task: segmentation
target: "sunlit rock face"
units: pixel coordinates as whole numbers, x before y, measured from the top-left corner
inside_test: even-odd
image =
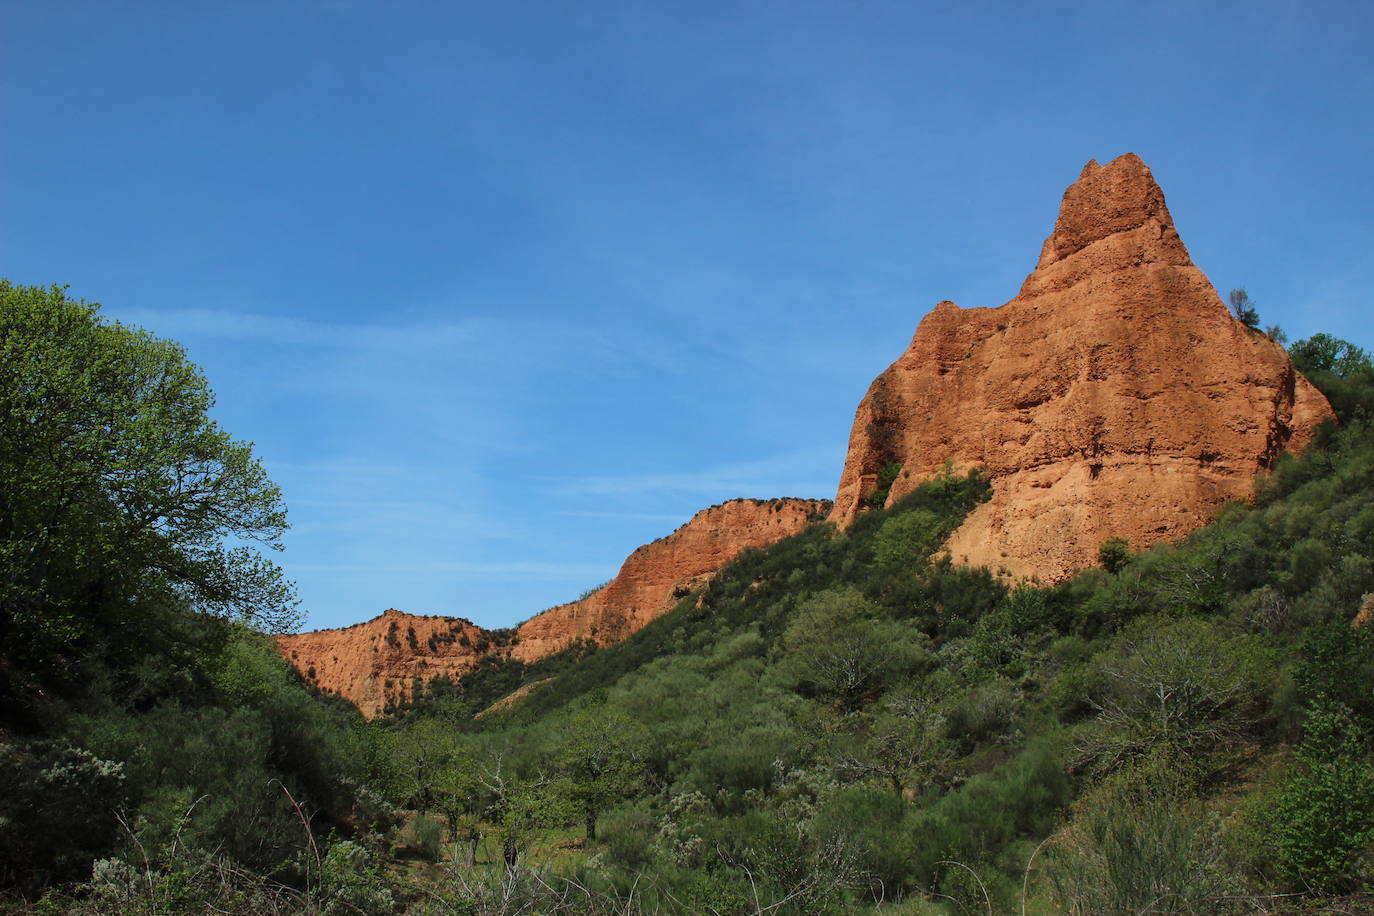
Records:
[[[443,676],[456,680],[476,667],[484,656],[511,657],[530,663],[581,641],[606,646],[620,641],[671,609],[681,598],[705,584],[716,571],[748,547],[766,547],[826,517],[832,507],[829,500],[780,499],[768,500],[737,499],[703,510],[672,534],[635,549],[611,582],[580,600],[545,610],[511,631],[487,631],[462,618],[412,615],[392,609],[369,621],[352,626],[279,637],[279,651],[311,685],[350,700],[368,717],[381,713],[388,704],[410,697],[415,684]]]
[[[705,584],[715,572],[747,548],[769,546],[825,517],[831,508],[829,500],[783,499],[766,500],[736,499],[701,511],[674,533],[638,548],[626,559],[617,576],[604,587],[581,600],[548,610],[519,626],[513,655],[527,662],[557,651],[576,641],[585,640],[604,645],[617,642],[673,608],[682,597]]]
[[[1132,153],[1102,166],[1091,160],[1064,195],[1056,225],[1016,298],[999,307],[965,309],[943,301],[922,320],[908,349],[876,379],[858,407],[832,519],[845,526],[855,518],[885,464],[903,465],[887,501],[898,500],[946,465],[983,467],[991,478],[994,496],[971,514],[946,545],[955,560],[1055,582],[1092,563],[1103,540],[1123,536],[1136,548],[1179,537],[1211,521],[1224,501],[1249,497],[1255,476],[1286,450],[1300,450],[1331,409],[1321,394],[1294,370],[1282,347],[1234,319],[1202,271],[1192,263],[1149,168]]]

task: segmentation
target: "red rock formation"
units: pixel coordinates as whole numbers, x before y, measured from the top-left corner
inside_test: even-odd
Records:
[[[389,701],[409,697],[414,680],[427,681],[444,675],[455,680],[474,668],[483,653],[491,651],[488,634],[465,619],[437,616],[415,616],[390,608],[380,616],[351,627],[280,636],[277,643],[283,656],[296,667],[310,684],[349,699],[368,717],[378,714]]]
[[[584,599],[550,609],[520,625],[512,655],[528,662],[559,651],[575,641],[584,640],[604,645],[618,642],[671,609],[685,595],[704,584],[722,566],[746,548],[767,546],[798,532],[826,514],[831,505],[825,500],[780,499],[767,501],[739,499],[703,510],[672,534],[636,549],[626,560],[614,580]]]
[[[848,525],[873,490],[881,467],[899,461],[903,470],[888,494],[889,503],[907,494],[951,459],[960,467],[982,466],[991,478],[994,497],[971,515],[946,545],[956,560],[1053,582],[1093,563],[1103,540],[1124,536],[1136,549],[1181,536],[1211,521],[1222,502],[1250,496],[1254,474],[1270,466],[1282,451],[1301,449],[1317,423],[1331,414],[1327,401],[1292,367],[1282,347],[1234,319],[1205,276],[1191,261],[1152,175],[1140,158],[1128,153],[1102,167],[1092,160],[1066,192],[1053,234],[1046,240],[1038,263],[1015,298],[1001,307],[965,309],[944,301],[922,320],[907,351],[874,382],[858,408],[832,520]]]
[[[674,533],[639,548],[627,558],[616,578],[587,598],[547,610],[511,631],[488,632],[460,618],[409,615],[393,609],[367,622],[348,627],[279,637],[279,650],[310,683],[351,700],[369,717],[380,713],[388,702],[409,696],[414,682],[446,676],[455,680],[474,668],[485,654],[511,655],[524,662],[533,662],[581,640],[606,645],[618,642],[671,609],[682,596],[705,583],[718,569],[748,547],[765,547],[793,534],[826,515],[831,507],[829,500],[778,499],[769,501],[740,499],[701,511]]]

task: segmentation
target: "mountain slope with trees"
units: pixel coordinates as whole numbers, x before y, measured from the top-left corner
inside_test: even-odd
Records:
[[[1367,907],[1374,857],[1374,627],[1351,625],[1374,614],[1374,371],[1363,349],[1323,334],[1293,344],[1291,356],[1336,410],[1301,456],[1281,457],[1252,493],[1182,541],[1139,552],[1108,541],[1096,567],[1048,587],[954,563],[940,546],[990,496],[987,478],[949,466],[906,495],[858,515],[845,531],[824,523],[730,561],[704,588],[618,645],[481,665],[456,682],[437,682],[389,717],[366,723],[350,705],[313,694],[274,651],[269,630],[290,622],[292,593],[266,555],[226,543],[273,542],[286,524],[280,498],[250,453],[208,420],[209,388],[175,345],[109,322],[62,291],[1,285],[3,562],[0,877],[9,911],[91,913],[955,913],[1173,913],[1338,912]],[[480,718],[474,714],[522,685],[525,696]]]

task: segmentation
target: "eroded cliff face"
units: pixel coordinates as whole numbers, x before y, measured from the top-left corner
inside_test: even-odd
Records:
[[[582,600],[549,609],[519,626],[513,656],[528,662],[559,651],[574,642],[583,640],[605,645],[617,642],[673,608],[684,595],[705,584],[708,578],[747,547],[767,547],[825,517],[831,507],[830,501],[791,499],[763,500],[737,499],[703,510],[672,534],[636,549],[625,561],[617,576],[607,585]]]
[[[378,715],[389,702],[410,696],[414,682],[445,676],[455,680],[474,668],[485,655],[512,656],[528,664],[582,640],[608,646],[625,638],[667,611],[747,547],[767,547],[825,517],[832,507],[831,501],[791,499],[762,500],[740,499],[700,511],[676,532],[637,549],[626,559],[617,577],[587,598],[546,610],[512,631],[486,631],[464,619],[438,616],[415,616],[392,609],[367,622],[348,627],[279,637],[279,650],[311,684],[351,700],[367,717]]]
[[[474,668],[484,653],[506,650],[492,644],[490,635],[466,619],[437,616],[417,616],[389,608],[382,615],[351,627],[280,636],[277,641],[281,654],[301,672],[308,683],[351,700],[367,717],[378,715],[389,702],[410,696],[414,680],[427,681],[444,675],[455,680]]]
[[[945,545],[956,560],[1053,582],[1094,563],[1102,541],[1123,536],[1137,549],[1179,537],[1209,522],[1224,501],[1250,496],[1254,475],[1270,466],[1281,452],[1305,446],[1316,424],[1331,414],[1325,399],[1293,368],[1281,346],[1234,320],[1179,238],[1159,187],[1145,164],[1132,153],[1101,166],[1092,160],[1065,193],[1056,226],[1017,296],[1001,307],[964,309],[944,301],[922,320],[907,351],[877,378],[858,407],[832,519],[845,526],[861,511],[882,467],[899,461],[903,470],[889,492],[890,505],[952,461],[959,467],[981,466],[992,479],[993,499],[976,509]]]

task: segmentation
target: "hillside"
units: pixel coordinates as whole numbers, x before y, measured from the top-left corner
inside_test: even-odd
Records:
[[[1093,564],[1102,543],[1119,538],[1135,549],[1177,539],[1212,520],[1225,502],[1247,496],[1255,474],[1271,468],[1284,451],[1300,451],[1332,407],[1293,365],[1281,345],[1233,317],[1186,251],[1157,183],[1141,159],[1128,153],[1102,167],[1092,160],[1065,192],[1055,226],[1017,297],[999,308],[964,309],[945,301],[922,320],[906,352],[875,380],[858,407],[830,520],[847,527],[865,509],[894,503],[946,468],[981,468],[991,483],[991,498],[971,513],[944,545],[957,562],[1051,583]],[[528,665],[577,645],[603,647],[619,642],[663,614],[745,548],[766,546],[803,529],[822,514],[822,503],[804,500],[734,500],[699,513],[678,531],[632,552],[613,580],[580,600],[549,609],[520,625],[513,634],[488,635],[442,618],[376,619],[363,627],[283,637],[282,651],[311,684],[355,702],[368,716],[411,696],[416,683],[462,677],[487,655]],[[404,626],[403,635],[371,631]]]
[[[1329,912],[1362,912],[1374,826],[1371,684],[1374,630],[1351,626],[1374,588],[1374,366],[1344,377],[1313,371],[1323,384],[1363,379],[1364,395],[1339,430],[1324,426],[1302,458],[1282,458],[1253,494],[1180,542],[1117,558],[1051,586],[1008,586],[989,573],[928,555],[992,494],[979,476],[940,475],[885,508],[861,513],[844,535],[822,525],[727,564],[706,590],[623,643],[600,652],[482,719],[479,733],[458,742],[478,756],[518,747],[531,779],[594,722],[620,722],[626,747],[642,755],[643,774],[603,800],[596,835],[608,863],[594,888],[623,895],[640,873],[657,875],[655,890],[639,889],[646,911],[696,912],[729,900],[728,912],[753,913],[752,895],[786,913],[850,912],[886,901],[957,901],[950,910],[1019,911],[1042,913],[1268,913],[1270,895],[1313,889],[1352,896]]]
[[[1204,387],[1205,407],[1231,419],[1202,438],[1265,443],[1243,483],[1245,450],[1227,475],[1232,501],[1197,508],[1213,520],[1148,546],[1110,539],[1060,572],[1017,581],[950,549],[977,519],[1015,508],[1014,471],[949,455],[923,476],[887,461],[861,502],[827,522],[825,501],[735,501],[701,512],[676,532],[632,553],[613,583],[509,631],[484,631],[466,620],[389,612],[354,628],[273,639],[263,631],[291,623],[292,591],[268,558],[212,545],[235,533],[271,543],[285,527],[279,496],[250,452],[209,420],[210,391],[176,345],[102,320],[97,309],[49,289],[0,285],[7,372],[0,453],[8,582],[0,608],[0,779],[0,909],[25,913],[333,913],[606,916],[826,916],[853,913],[1210,914],[1370,912],[1374,874],[1374,376],[1374,363],[1359,346],[1319,333],[1281,352],[1268,334],[1230,328],[1255,359],[1249,415],[1233,385]],[[1227,452],[1167,461],[1201,489]],[[1164,484],[1092,505],[1106,516],[1133,500],[1185,498]],[[1096,536],[1034,503],[1056,522],[1053,536]],[[1043,403],[1078,403],[1082,382]],[[1137,488],[1168,474],[1147,464]]]
[[[484,659],[495,663],[509,658],[528,665],[571,648],[611,645],[625,638],[669,610],[682,597],[705,584],[720,567],[746,549],[766,546],[793,534],[824,517],[830,507],[829,501],[794,499],[736,499],[700,511],[675,531],[633,551],[612,580],[580,600],[545,610],[511,630],[485,630],[462,618],[412,615],[393,609],[362,624],[278,637],[279,650],[310,685],[354,703],[367,717],[412,697],[416,687],[436,679],[455,680],[477,668]]]

